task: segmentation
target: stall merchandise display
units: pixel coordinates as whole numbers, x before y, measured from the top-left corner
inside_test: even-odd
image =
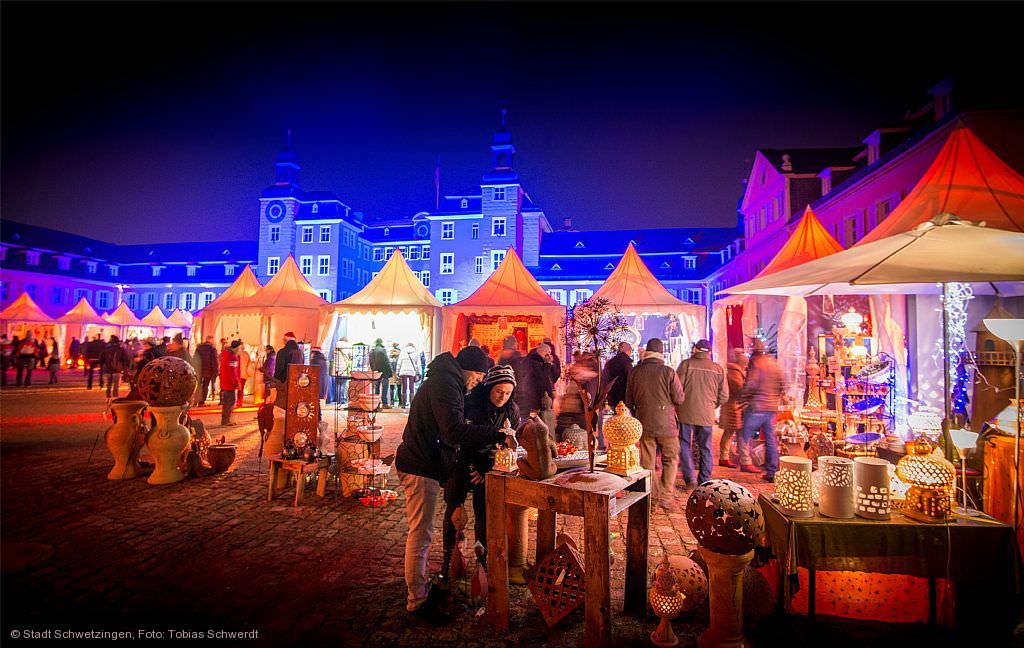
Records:
[[[114,423],[105,433],[106,444],[114,460],[114,465],[106,478],[110,480],[134,479],[142,474],[142,469],[138,458],[145,441],[147,429],[142,413],[147,406],[147,402],[139,400],[115,399],[109,404],[114,418]]]
[[[584,603],[585,587],[585,572],[583,560],[575,543],[567,534],[558,535],[556,548],[525,573],[526,583],[547,625],[552,626],[579,607]]]
[[[151,406],[162,407],[183,406],[190,402],[198,383],[194,368],[189,363],[175,356],[164,356],[148,362],[138,374],[137,387],[140,396]]]
[[[857,457],[854,462],[855,512],[857,516],[869,519],[885,520],[890,519],[890,488],[888,468],[890,464],[885,460],[872,457]]]
[[[628,476],[642,470],[639,461],[639,449],[637,445],[642,435],[643,427],[639,420],[631,416],[629,411],[621,401],[615,408],[615,415],[609,418],[604,424],[604,434],[607,445],[607,471],[622,476]]]
[[[897,475],[904,481],[910,484],[901,511],[905,515],[924,522],[945,522],[951,513],[951,498],[955,475],[955,469],[950,461],[934,455],[932,445],[922,436],[907,445],[908,454],[897,463]]]
[[[708,579],[703,568],[690,557],[682,556],[670,556],[669,563],[676,573],[680,590],[685,596],[682,613],[686,615],[706,601],[708,594]]]
[[[853,461],[847,458],[834,456],[819,457],[820,476],[819,487],[819,512],[823,515],[835,518],[854,518],[853,471]]]
[[[686,596],[679,590],[677,576],[669,563],[669,559],[666,555],[656,569],[653,577],[648,599],[653,611],[660,619],[659,626],[650,634],[651,642],[660,648],[672,648],[679,645],[678,637],[674,634],[671,624],[671,620],[683,612]]]
[[[812,470],[812,461],[807,457],[784,456],[779,459],[779,468],[775,476],[775,496],[781,507],[787,514],[793,517],[812,517],[814,512],[814,506],[811,474]]]
[[[369,346],[360,343],[352,346],[352,369],[348,385],[348,402],[344,432],[338,435],[340,410],[335,409],[335,444],[339,449],[334,460],[338,467],[331,466],[332,471],[336,469],[344,496],[354,496],[368,489],[377,488],[378,475],[383,489],[392,465],[381,460],[380,441],[385,427],[375,422],[381,403],[381,396],[374,392],[374,386],[381,378],[381,372],[368,370]],[[358,498],[364,505],[377,507],[387,505],[391,500],[363,496]]]

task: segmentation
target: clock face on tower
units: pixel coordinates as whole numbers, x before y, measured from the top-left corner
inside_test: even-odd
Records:
[[[284,218],[286,211],[285,205],[280,201],[273,201],[266,207],[266,216],[267,220],[273,223],[279,222]]]
[[[421,223],[416,226],[415,235],[419,238],[429,238],[429,225],[426,223]]]

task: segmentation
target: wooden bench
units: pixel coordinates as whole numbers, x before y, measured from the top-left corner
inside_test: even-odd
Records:
[[[270,476],[268,491],[268,501],[272,501],[277,496],[278,483],[282,470],[286,479],[290,476],[294,478],[296,483],[294,501],[294,506],[299,506],[303,496],[306,475],[314,472],[318,472],[317,488],[316,492],[318,497],[324,497],[328,478],[328,467],[321,467],[318,462],[308,463],[304,460],[296,459],[285,459],[277,456],[269,458]]]

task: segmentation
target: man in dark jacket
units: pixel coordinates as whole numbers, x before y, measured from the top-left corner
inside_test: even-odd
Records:
[[[291,364],[304,364],[304,356],[296,341],[295,335],[291,332],[287,332],[284,336],[285,345],[277,352],[275,359],[275,367],[274,378],[280,382],[286,388],[279,390],[277,401],[278,406],[285,407],[287,400],[286,396],[288,383],[288,366]]]
[[[374,386],[375,392],[381,396],[381,401],[382,407],[390,407],[390,402],[389,397],[390,391],[390,379],[393,373],[390,359],[381,338],[377,338],[375,342],[375,347],[371,352],[369,361],[371,371],[379,371],[381,375],[380,379],[376,381]]]
[[[728,400],[729,393],[724,370],[710,358],[711,346],[710,341],[701,339],[694,344],[692,356],[680,363],[676,371],[686,397],[680,409],[680,465],[687,488],[710,480],[712,473],[712,429],[716,420],[715,411]],[[695,449],[697,452],[698,464],[696,472],[693,463]]]
[[[219,364],[218,353],[213,343],[214,339],[213,336],[206,336],[205,341],[197,346],[195,356],[199,359],[200,375],[202,382],[198,402],[199,406],[205,404],[207,397],[211,397],[210,392],[214,378],[219,374]]]
[[[104,381],[100,361],[100,357],[105,346],[98,333],[93,340],[88,341],[85,345],[85,374],[87,378],[87,389],[92,389],[93,379],[95,371],[99,373],[99,386],[101,390],[104,386]]]
[[[116,335],[111,335],[109,342],[101,354],[100,359],[101,370],[106,382],[106,397],[116,399],[119,395],[120,380],[123,372],[127,370],[130,360],[127,352],[122,346],[119,339]]]
[[[150,362],[165,355],[164,347],[152,336],[148,336],[143,341],[143,350],[141,358],[138,364],[133,383],[136,385],[138,384],[138,377],[144,367]]]
[[[547,344],[541,343],[525,357],[511,364],[515,372],[517,387],[513,396],[523,416],[528,416],[531,411],[540,413],[542,409],[549,409],[553,401],[554,388],[551,378],[550,363],[548,359],[552,353],[551,349]],[[552,424],[549,429],[555,429]]]
[[[486,357],[478,347],[465,347],[456,358],[447,352],[440,355],[428,365],[427,376],[412,401],[402,441],[397,450],[395,463],[405,494],[409,527],[405,551],[405,579],[407,587],[407,609],[416,618],[432,624],[443,624],[451,621],[451,617],[438,608],[439,594],[432,595],[428,575],[428,556],[434,533],[434,523],[441,487],[453,468],[457,449],[461,445],[481,447],[496,443],[514,443],[491,425],[467,424],[464,410],[465,396],[482,378],[487,368]]]
[[[765,444],[765,472],[762,478],[768,482],[773,482],[778,466],[778,443],[775,431],[775,420],[778,412],[778,408],[784,389],[782,374],[776,361],[768,352],[762,340],[754,339],[751,359],[741,397],[747,408],[745,412],[742,434],[743,441],[749,449],[753,436],[759,432]]]
[[[621,342],[618,346],[618,352],[606,362],[602,381],[604,385],[612,384],[606,403],[613,409],[625,399],[627,380],[630,372],[633,368],[632,353],[632,346],[627,342]]]
[[[684,395],[676,373],[663,362],[663,342],[656,337],[647,342],[644,358],[629,374],[624,402],[643,426],[643,432],[640,442],[641,466],[655,474],[656,455],[660,449],[662,467],[660,479],[652,479],[652,496],[664,508],[671,511],[679,450],[677,409],[683,402]]]

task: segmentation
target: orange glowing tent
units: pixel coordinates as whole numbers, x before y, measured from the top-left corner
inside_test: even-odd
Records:
[[[464,332],[468,318],[479,316],[510,317],[516,315],[533,315],[540,316],[545,333],[553,340],[558,339],[558,327],[565,320],[566,309],[548,295],[524,265],[514,248],[510,245],[501,264],[479,288],[465,299],[442,309],[443,349],[452,350],[456,340],[457,329]]]
[[[1024,232],[1024,178],[1001,159],[968,128],[962,124],[951,132],[946,142],[925,174],[901,203],[880,223],[854,246],[859,246],[909,231],[941,214],[951,214],[963,220],[984,222],[988,228]]]
[[[772,259],[756,276],[760,277],[805,263],[843,250],[842,246],[826,229],[811,209],[807,207],[796,228],[791,234],[784,245]]]

